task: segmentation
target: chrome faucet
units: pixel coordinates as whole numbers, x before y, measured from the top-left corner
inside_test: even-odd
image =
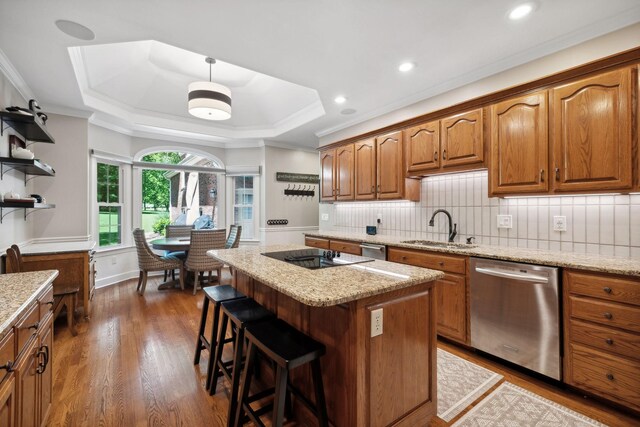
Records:
[[[439,213],[443,213],[447,215],[448,219],[448,225],[449,233],[448,242],[453,242],[455,237],[457,234],[457,224],[453,224],[452,228],[452,216],[447,210],[443,209],[437,209],[433,214],[430,219],[428,225],[432,227],[434,226],[434,217]]]

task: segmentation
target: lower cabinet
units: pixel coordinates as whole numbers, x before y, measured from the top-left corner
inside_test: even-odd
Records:
[[[1,383],[0,388],[0,426],[7,427],[14,427],[17,425],[15,417],[15,403],[16,399],[15,380],[15,375],[12,373]]]
[[[38,366],[37,354],[38,350],[38,339],[32,339],[30,343],[24,351],[24,355],[20,359],[22,360],[15,366],[15,373],[17,384],[17,416],[18,426],[22,426],[26,427],[39,425],[38,390],[38,376],[37,372]]]
[[[388,261],[395,262],[444,271],[445,277],[436,281],[436,304],[437,334],[465,345],[469,345],[468,328],[468,320],[466,274],[467,257],[457,256],[433,252],[393,247],[389,247],[387,254]]]
[[[328,239],[305,236],[305,245],[322,249],[329,249],[335,251],[357,255],[361,255],[362,251],[359,243],[357,242],[333,239]]]

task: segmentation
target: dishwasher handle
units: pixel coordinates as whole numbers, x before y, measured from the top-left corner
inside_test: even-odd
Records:
[[[526,281],[530,282],[543,283],[545,284],[549,282],[548,277],[530,274],[520,274],[514,273],[500,269],[496,268],[475,267],[476,272],[502,278]]]
[[[363,249],[367,249],[376,250],[382,252],[385,250],[385,246],[379,245],[374,245],[360,244],[360,247]]]

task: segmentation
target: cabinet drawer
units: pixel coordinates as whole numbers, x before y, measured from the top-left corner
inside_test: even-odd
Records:
[[[640,335],[630,333],[611,328],[591,324],[572,319],[570,322],[570,341],[584,344],[619,355],[637,359],[640,360]]]
[[[578,345],[571,344],[570,348],[569,361],[570,367],[570,377],[565,380],[570,384],[579,387],[615,401],[622,401],[633,406],[637,411],[640,407],[640,363],[632,361]]]
[[[14,365],[15,357],[15,334],[11,330],[3,339],[0,343],[0,366],[6,366],[6,364]],[[5,376],[5,375],[9,373],[9,369],[0,369],[0,383]]]
[[[21,355],[20,354],[32,336],[33,336],[37,333],[39,324],[39,309],[38,304],[33,304],[33,305],[15,326],[15,332],[17,340],[17,355]]]
[[[572,317],[591,321],[605,325],[626,329],[640,334],[640,311],[637,307],[622,305],[624,304],[611,303],[589,298],[569,296],[569,312]]]
[[[309,237],[305,237],[305,245],[322,249],[329,249],[329,240],[325,239]]]
[[[607,300],[627,303],[628,304],[640,305],[640,281],[622,277],[607,276],[603,275],[572,271],[565,271],[565,286],[568,286],[569,293],[594,297]]]
[[[44,317],[47,313],[52,311],[53,307],[54,298],[53,297],[53,287],[51,287],[39,296],[38,300],[39,306],[39,318],[44,320]]]
[[[331,240],[329,249],[337,251],[357,255],[361,255],[361,251],[360,244],[355,242],[346,241],[338,240]]]
[[[459,274],[466,274],[466,258],[441,254],[407,249],[389,248],[388,255],[388,260],[394,262],[407,264]]]

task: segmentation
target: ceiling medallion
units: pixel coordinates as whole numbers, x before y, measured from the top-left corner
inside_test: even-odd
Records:
[[[211,67],[216,61],[215,59],[208,57],[204,60],[209,64],[209,81],[200,81],[189,84],[188,89],[188,109],[190,114],[201,119],[212,120],[228,120],[231,116],[231,91],[227,87],[211,81]]]

